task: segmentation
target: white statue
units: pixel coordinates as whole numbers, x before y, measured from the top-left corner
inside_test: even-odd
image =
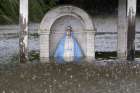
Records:
[[[64,45],[64,61],[69,62],[74,60],[74,41],[72,37],[72,27],[70,26],[69,25],[66,29],[66,37]]]
[[[54,56],[59,62],[57,63],[62,63],[62,61],[69,62],[71,62],[79,59],[83,57],[84,56],[82,51],[76,39],[75,39],[73,34],[74,34],[72,30],[72,27],[70,26],[68,26],[65,31],[64,36],[60,41],[58,44],[58,45],[55,52]]]

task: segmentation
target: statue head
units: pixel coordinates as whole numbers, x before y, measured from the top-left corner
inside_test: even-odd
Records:
[[[66,35],[69,36],[71,36],[72,28],[71,26],[67,26],[65,32],[66,30]]]

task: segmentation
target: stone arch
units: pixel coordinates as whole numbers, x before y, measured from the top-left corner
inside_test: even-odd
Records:
[[[53,9],[46,14],[43,19],[40,25],[39,34],[40,32],[40,57],[43,58],[49,58],[50,56],[50,41],[51,29],[53,25],[54,25],[56,21],[57,23],[57,20],[61,19],[61,18],[70,16],[80,21],[83,26],[83,32],[86,38],[85,39],[86,41],[84,49],[85,47],[85,56],[93,59],[95,58],[95,52],[94,47],[95,49],[94,45],[96,44],[94,44],[95,38],[94,40],[95,36],[95,28],[93,24],[92,19],[85,11],[77,7],[69,5],[64,5],[66,6],[60,6]]]

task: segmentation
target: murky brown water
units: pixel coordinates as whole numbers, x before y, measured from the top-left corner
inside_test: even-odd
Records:
[[[24,64],[26,65],[20,64],[16,64],[0,65],[0,93],[140,93],[140,64],[136,63],[130,63],[122,62],[124,63],[112,62],[104,62],[106,61],[99,62],[101,61],[91,64],[87,63],[79,64],[70,63],[64,64],[53,64],[55,63],[49,64],[39,64],[41,63],[33,64]]]

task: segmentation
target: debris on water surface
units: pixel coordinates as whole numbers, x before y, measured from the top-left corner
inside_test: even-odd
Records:
[[[75,64],[71,63],[60,65],[62,64],[37,64],[39,63],[33,64],[27,64],[23,66],[21,65],[16,64],[12,66],[9,66],[12,64],[6,65],[0,65],[0,89],[1,93],[11,93],[12,90],[13,92],[14,93],[23,93],[24,90],[28,93],[37,93],[43,91],[43,93],[67,93],[65,92],[74,93],[85,93],[85,91],[91,93],[91,92],[106,93],[121,93],[119,92],[126,93],[138,93],[140,92],[139,88],[140,84],[139,80],[140,78],[140,69],[138,64],[136,63],[114,63],[107,62],[106,65],[92,64],[84,64],[86,63],[80,64]]]

